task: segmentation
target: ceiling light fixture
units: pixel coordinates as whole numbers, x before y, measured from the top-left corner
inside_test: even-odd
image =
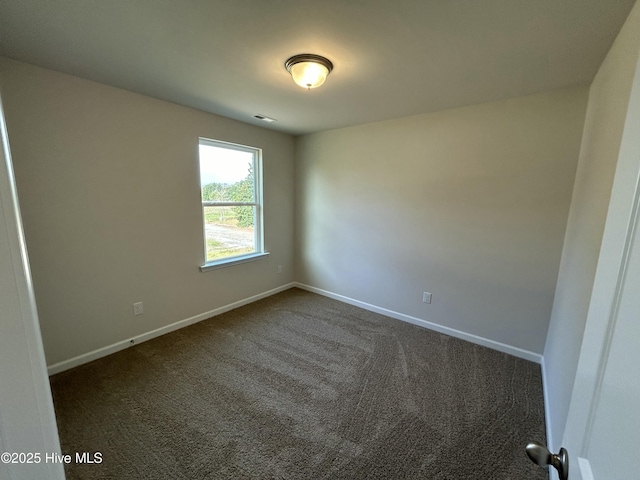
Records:
[[[285,67],[291,74],[295,83],[304,88],[310,89],[319,87],[325,82],[326,78],[333,68],[332,62],[324,57],[313,54],[299,54],[288,59],[285,63]]]

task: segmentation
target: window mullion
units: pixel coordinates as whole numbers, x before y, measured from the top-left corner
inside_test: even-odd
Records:
[[[208,201],[202,201],[202,205],[206,207],[222,207],[243,206],[257,206],[257,202],[228,202]]]

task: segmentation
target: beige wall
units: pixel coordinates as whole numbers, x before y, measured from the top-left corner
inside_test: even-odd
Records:
[[[296,177],[297,279],[308,285],[538,354],[542,354],[551,310],[579,149],[587,98],[586,86],[532,96],[309,135],[299,138],[296,149]],[[433,304],[422,304],[422,291],[433,292]]]
[[[0,79],[29,254],[48,365],[54,364],[269,290],[293,281],[293,257],[294,137],[256,127],[52,71],[0,58]],[[197,154],[199,136],[254,146],[264,150],[265,247],[272,254],[266,259],[201,274],[198,267],[204,262]],[[144,301],[145,314],[134,318],[132,311],[133,302]],[[275,273],[278,264],[285,266],[282,274]]]
[[[554,303],[550,322],[548,339],[544,350],[547,392],[548,396],[549,435],[555,444],[562,439],[572,391],[602,239],[616,166],[628,108],[631,90],[640,51],[640,5],[636,5],[599,70],[591,86],[580,155]]]

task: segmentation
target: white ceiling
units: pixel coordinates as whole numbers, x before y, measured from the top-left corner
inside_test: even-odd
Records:
[[[635,0],[0,0],[0,54],[74,75],[288,133],[301,134],[525,95],[591,81]],[[294,84],[283,65],[287,58],[298,53],[314,53],[328,57],[336,66],[323,87],[308,92]],[[268,125],[251,117],[259,113],[279,120]]]

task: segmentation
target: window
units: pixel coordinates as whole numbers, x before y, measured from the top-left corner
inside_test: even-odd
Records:
[[[262,202],[261,149],[201,138],[199,139],[199,151],[200,177],[204,232],[205,264],[201,267],[202,271],[256,259],[267,255],[263,249],[262,216]]]

